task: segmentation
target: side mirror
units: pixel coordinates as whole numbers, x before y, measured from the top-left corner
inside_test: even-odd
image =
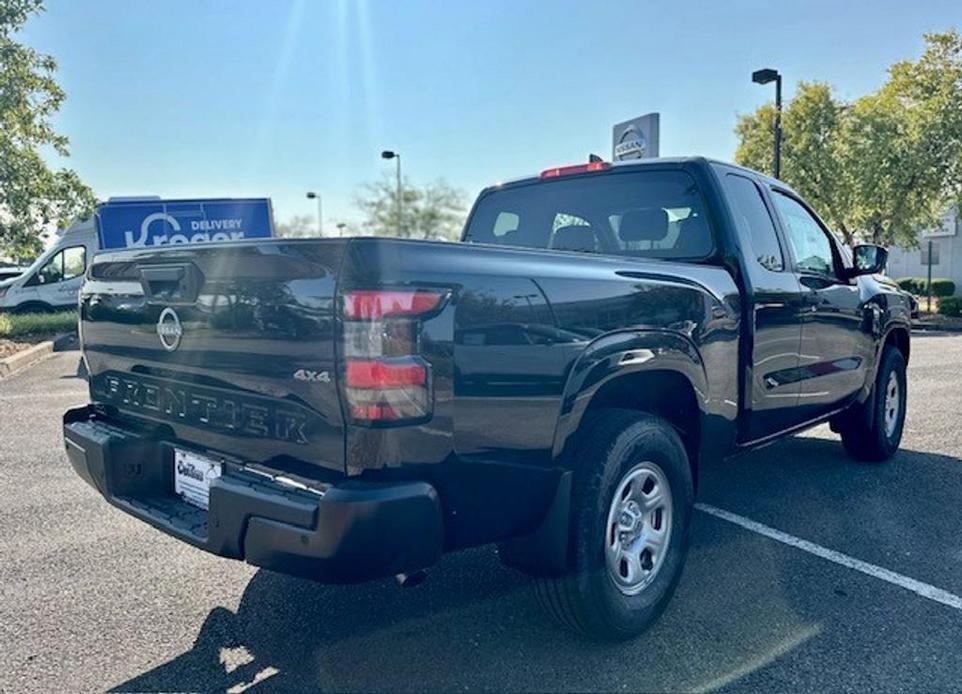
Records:
[[[888,257],[888,250],[878,245],[870,244],[856,245],[853,250],[853,267],[848,274],[852,277],[863,275],[881,273],[885,268]]]

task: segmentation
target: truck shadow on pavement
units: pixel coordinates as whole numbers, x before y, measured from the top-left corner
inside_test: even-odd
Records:
[[[891,687],[912,672],[899,672],[900,636],[887,634],[888,613],[863,616],[865,601],[874,601],[877,583],[707,516],[696,513],[691,555],[681,585],[664,616],[647,634],[629,643],[606,644],[587,641],[554,626],[540,611],[525,577],[501,566],[491,546],[445,557],[422,587],[400,590],[390,580],[355,586],[326,586],[261,570],[248,583],[236,613],[218,606],[207,615],[190,650],[115,687],[111,691],[230,690],[450,690],[454,689],[545,690],[689,690],[713,688],[758,675],[814,638],[827,639],[812,678],[827,677],[826,686]],[[903,450],[889,465],[867,466],[850,462],[837,441],[799,436],[702,472],[701,500],[794,532],[812,515],[813,540],[841,545],[834,548],[857,556],[872,543],[883,543],[867,561],[880,561],[897,494],[907,478],[945,491],[928,512],[950,514],[946,526],[959,526],[960,460],[943,455]],[[855,618],[868,621],[858,631],[888,659],[859,669],[839,643],[848,643]],[[934,622],[958,616],[924,613],[930,607],[922,601],[923,618]],[[944,639],[957,638],[957,630],[945,629]]]

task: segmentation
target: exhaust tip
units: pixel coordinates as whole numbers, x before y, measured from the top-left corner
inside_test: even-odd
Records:
[[[401,588],[412,588],[417,586],[424,582],[427,577],[427,572],[423,570],[419,570],[409,573],[400,573],[395,576],[398,584]]]

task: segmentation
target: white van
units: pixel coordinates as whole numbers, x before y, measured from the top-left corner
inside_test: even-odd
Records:
[[[41,312],[76,307],[78,294],[88,260],[98,249],[98,240],[95,219],[75,223],[59,233],[56,241],[44,252],[19,276],[0,283],[0,309],[22,312]]]
[[[0,282],[0,311],[43,312],[76,307],[78,294],[88,262],[101,250],[185,243],[217,242],[247,238],[270,238],[273,234],[273,221],[270,200],[264,199],[161,200],[158,196],[157,197],[113,198],[98,205],[95,215],[90,219],[76,222],[58,233],[55,242],[45,251],[18,277]]]

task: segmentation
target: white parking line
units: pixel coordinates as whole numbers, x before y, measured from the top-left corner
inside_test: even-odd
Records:
[[[873,564],[854,558],[839,552],[789,534],[750,519],[707,504],[697,503],[694,507],[703,512],[774,540],[832,562],[913,592],[922,597],[962,611],[962,597],[933,586]]]

